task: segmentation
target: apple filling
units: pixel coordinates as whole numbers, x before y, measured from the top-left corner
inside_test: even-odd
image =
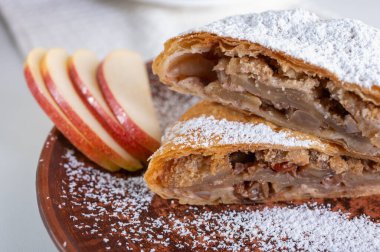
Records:
[[[272,149],[271,150],[241,151],[231,153],[220,159],[214,159],[210,156],[203,156],[199,154],[195,154],[170,160],[165,163],[165,170],[158,178],[161,184],[165,186],[163,193],[169,195],[188,200],[182,203],[199,204],[203,202],[214,203],[224,202],[233,203],[247,203],[316,197],[339,197],[371,194],[380,181],[380,165],[372,161],[343,156],[331,156],[312,150],[301,150],[287,151]]]
[[[278,125],[289,128],[313,134],[334,142],[338,142],[359,154],[375,156],[380,156],[380,128],[379,107],[370,100],[363,101],[357,94],[334,85],[333,81],[315,74],[297,69],[289,64],[261,54],[249,55],[239,55],[233,51],[217,47],[206,53],[188,53],[173,56],[168,65],[167,75],[176,85],[172,88],[185,92],[194,94],[256,114]]]

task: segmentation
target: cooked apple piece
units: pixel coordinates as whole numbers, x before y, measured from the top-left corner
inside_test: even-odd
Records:
[[[119,167],[107,159],[107,157],[101,153],[97,151],[95,147],[86,139],[70,121],[53,99],[47,89],[43,80],[40,69],[40,63],[42,59],[46,54],[46,50],[38,48],[31,51],[27,56],[24,67],[24,73],[27,84],[32,94],[40,106],[49,117],[55,125],[66,138],[79,150],[92,161],[104,168],[111,171],[115,171],[119,169]]]
[[[92,51],[86,50],[78,50],[69,58],[68,67],[70,76],[76,90],[84,103],[102,125],[125,150],[133,156],[141,161],[145,162],[152,153],[152,152],[139,144],[138,144],[133,135],[129,134],[119,122],[114,115],[108,106],[100,89],[96,76],[96,72],[100,62]]]
[[[41,63],[42,76],[49,91],[53,98],[65,114],[80,132],[88,139],[90,139],[94,146],[116,164],[125,169],[133,171],[142,167],[141,163],[122,148],[95,117],[86,106],[75,90],[68,73],[67,69],[67,65],[69,57],[66,51],[62,49],[50,49],[46,54]]]
[[[152,100],[150,88],[146,71],[145,65],[141,57],[136,53],[125,50],[116,50],[108,55],[98,69],[98,78],[101,89],[109,105],[119,121],[130,135],[135,137],[135,139],[140,145],[144,146],[154,152],[160,145],[160,139],[161,135],[159,125]]]

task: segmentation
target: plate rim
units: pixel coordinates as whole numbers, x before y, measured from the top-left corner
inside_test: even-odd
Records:
[[[49,235],[56,247],[60,251],[74,251],[74,246],[67,234],[63,230],[59,224],[59,222],[51,196],[49,188],[49,169],[53,151],[58,140],[58,137],[60,133],[56,127],[53,127],[49,132],[47,137],[43,145],[41,153],[39,157],[38,162],[36,174],[36,180],[35,184],[36,188],[37,203],[39,211],[40,216]]]

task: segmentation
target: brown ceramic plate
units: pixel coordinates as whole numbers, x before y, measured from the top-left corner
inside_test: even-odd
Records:
[[[92,187],[96,187],[90,179],[76,179],[74,185],[72,175],[68,173],[66,168],[67,158],[64,157],[68,150],[74,150],[72,155],[85,166],[95,167],[82,176],[96,176],[100,172],[104,178],[125,180],[131,177],[141,177],[141,173],[130,173],[123,171],[116,173],[109,173],[99,168],[88,160],[71,145],[55,127],[50,133],[43,148],[38,166],[36,183],[38,204],[42,219],[53,241],[60,251],[94,251],[115,250],[119,251],[128,250],[143,250],[170,251],[179,250],[178,244],[182,244],[181,251],[202,250],[207,249],[200,244],[204,241],[200,238],[199,246],[194,246],[194,242],[186,242],[186,239],[194,239],[194,236],[187,236],[164,232],[165,226],[161,224],[154,232],[162,234],[159,241],[169,241],[157,243],[146,230],[152,230],[152,220],[167,216],[171,213],[178,213],[182,219],[191,219],[205,211],[219,213],[227,210],[246,211],[262,210],[265,206],[271,208],[275,207],[298,206],[306,202],[317,203],[322,206],[329,205],[333,211],[341,211],[349,213],[351,217],[366,214],[375,222],[380,222],[380,196],[365,197],[353,199],[341,198],[337,199],[285,202],[264,205],[262,204],[246,206],[214,206],[199,208],[194,208],[179,205],[176,201],[164,200],[155,195],[149,202],[145,212],[139,216],[141,222],[131,223],[131,219],[123,215],[113,216],[109,214],[116,209],[109,209],[113,199],[109,199],[107,204],[100,198],[94,199],[80,195],[90,195],[84,191]],[[149,70],[150,78],[153,88],[153,94],[156,100],[157,106],[171,107],[173,100],[166,105],[164,100],[177,95],[175,103],[183,102],[183,109],[170,109],[163,110],[158,113],[172,113],[173,118],[179,115],[192,102],[191,98],[183,96],[164,90],[157,93],[158,82]],[[143,228],[142,240],[130,235],[138,228]],[[244,248],[256,250],[255,243],[259,242],[255,240],[244,244]],[[102,210],[93,215],[89,210],[93,205]],[[114,202],[132,202],[120,198],[120,192]],[[125,228],[118,227],[119,219],[124,221]],[[161,123],[164,127],[170,120]],[[131,233],[126,234],[123,229]],[[106,239],[104,234],[109,234]],[[132,241],[127,241],[130,236]]]

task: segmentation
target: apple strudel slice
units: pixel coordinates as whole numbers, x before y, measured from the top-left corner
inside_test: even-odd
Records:
[[[380,31],[359,21],[347,19],[337,19],[323,20],[314,14],[303,10],[289,10],[285,11],[272,11],[256,14],[229,17],[171,39],[166,42],[164,51],[155,59],[153,66],[154,72],[159,75],[161,81],[179,92],[192,94],[258,115],[277,125],[312,134],[339,144],[347,150],[356,152],[364,157],[373,156],[380,162]]]
[[[187,204],[250,203],[257,202],[302,199],[307,198],[355,197],[380,193],[380,164],[368,159],[364,159],[351,154],[339,147],[316,137],[276,126],[256,116],[250,116],[228,107],[205,101],[196,105],[186,112],[180,120],[165,132],[161,148],[152,156],[145,178],[148,185],[154,192],[167,199],[179,199],[180,203]]]

